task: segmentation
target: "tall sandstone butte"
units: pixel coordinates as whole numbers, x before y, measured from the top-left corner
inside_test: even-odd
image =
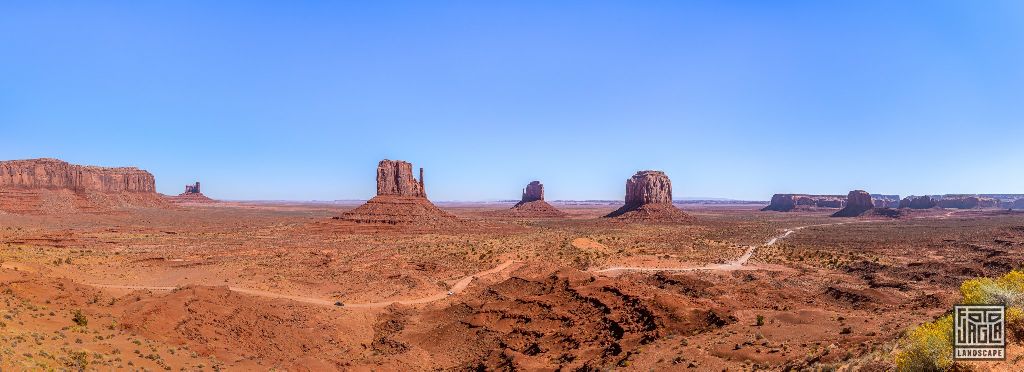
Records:
[[[425,188],[423,182],[423,168],[420,168],[420,177],[419,181],[413,178],[412,169],[412,164],[404,161],[396,160],[388,160],[386,159],[379,162],[377,170],[377,195],[390,195],[420,197],[426,198]]]
[[[0,161],[0,187],[24,188],[29,189],[65,189],[75,191],[92,191],[109,193],[124,192],[155,193],[155,178],[151,173],[134,167],[120,167],[112,168],[71,164],[57,159],[44,158],[39,159]]]
[[[523,189],[521,200],[513,207],[506,211],[500,211],[494,214],[498,216],[522,218],[554,218],[567,216],[567,214],[551,205],[544,200],[544,186],[538,181],[532,181]]]
[[[38,159],[0,161],[0,210],[14,213],[37,214],[89,212],[106,212],[131,207],[160,207],[166,205],[165,201],[156,193],[154,176],[149,172],[133,167],[102,167],[71,164],[57,159],[44,158]]]
[[[832,217],[857,217],[873,209],[874,209],[874,203],[870,194],[862,190],[854,190],[849,192],[847,199],[846,206],[832,215]]]
[[[672,204],[672,190],[671,181],[665,173],[660,171],[647,170],[639,171],[626,181],[625,205],[604,217],[643,221],[686,222],[693,221],[691,217]]]
[[[456,218],[432,204],[427,198],[423,181],[423,169],[420,168],[420,180],[413,177],[411,164],[404,161],[386,159],[379,162],[377,169],[377,195],[362,205],[350,211],[344,213],[339,219],[351,222],[366,224],[391,225],[422,225],[427,228],[442,225],[450,225],[457,222]]]

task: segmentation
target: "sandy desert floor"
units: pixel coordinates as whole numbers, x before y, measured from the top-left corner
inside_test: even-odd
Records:
[[[466,221],[461,227],[429,230],[356,226],[331,218],[356,205],[224,203],[101,214],[41,215],[0,214],[0,365],[5,369],[112,369],[183,370],[230,369],[346,370],[523,369],[729,370],[831,368],[889,369],[895,342],[904,331],[948,311],[957,300],[958,284],[973,277],[998,275],[1022,265],[1024,240],[1024,213],[934,211],[896,220],[828,218],[828,212],[760,212],[752,206],[683,207],[697,222],[690,224],[638,224],[598,219],[616,206],[560,206],[570,217],[554,219],[492,218],[502,204],[440,205]],[[1007,362],[983,364],[984,368],[1024,369],[1020,347],[1011,345]]]

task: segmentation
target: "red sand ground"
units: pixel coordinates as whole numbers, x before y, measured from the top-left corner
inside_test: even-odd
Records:
[[[948,311],[957,300],[959,282],[977,276],[994,276],[1020,266],[1024,255],[1024,214],[991,212],[933,212],[896,219],[881,217],[834,219],[825,212],[761,213],[752,206],[687,208],[687,223],[637,223],[601,218],[617,206],[563,206],[568,218],[490,218],[508,205],[440,205],[458,223],[439,225],[368,224],[336,219],[355,205],[219,203],[168,208],[50,215],[0,214],[0,303],[5,304],[0,325],[0,367],[7,369],[165,369],[304,370],[563,369],[703,370],[891,368],[893,344],[903,331]],[[1020,369],[1021,347],[1012,344],[1008,362],[978,364],[979,368]],[[89,323],[76,325],[72,316],[77,309]]]

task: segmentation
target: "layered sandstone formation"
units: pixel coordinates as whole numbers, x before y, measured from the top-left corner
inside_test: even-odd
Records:
[[[554,218],[567,216],[567,214],[551,205],[544,200],[544,186],[538,181],[532,181],[523,189],[521,201],[519,202],[509,210],[496,213],[495,215],[500,216],[522,218]]]
[[[769,205],[762,209],[762,211],[774,211],[787,212],[795,210],[834,209],[839,209],[845,207],[845,197],[838,195],[819,195],[797,194],[774,194]]]
[[[44,158],[40,159],[0,161],[0,187],[9,188],[38,189],[63,189],[75,191],[90,191],[111,193],[122,192],[155,193],[155,178],[149,172],[133,167],[120,167],[112,168],[76,165],[56,159]]]
[[[0,161],[0,210],[15,213],[50,213],[103,212],[132,207],[156,207],[165,205],[155,190],[155,178],[151,173],[134,167],[118,167],[112,168],[71,164],[57,159],[39,159]]]
[[[901,200],[898,195],[871,194],[873,202],[875,208],[897,208],[899,205]]]
[[[899,205],[899,208],[904,209],[928,209],[933,208],[937,206],[937,202],[928,196],[909,196],[903,199],[902,199]]]
[[[672,188],[671,183],[667,175],[660,171],[647,170],[638,172],[626,181],[625,205],[617,210],[605,216],[609,218],[644,221],[679,222],[691,222],[692,218],[672,204]]]
[[[384,159],[378,164],[377,173],[377,195],[361,206],[345,213],[338,219],[363,224],[392,225],[402,225],[413,224],[427,226],[448,225],[458,222],[456,218],[437,207],[427,199],[423,179],[423,169],[420,167],[420,179],[416,180],[412,173],[412,165],[404,161],[390,160]]]
[[[859,216],[873,209],[874,205],[871,195],[865,191],[861,190],[854,190],[849,192],[847,197],[846,206],[832,215],[834,217],[854,217]]]

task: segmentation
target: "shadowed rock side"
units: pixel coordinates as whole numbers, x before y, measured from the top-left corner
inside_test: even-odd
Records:
[[[795,210],[837,209],[845,207],[845,197],[840,195],[820,195],[798,194],[774,194],[769,205],[762,209],[762,211],[772,211],[787,212]]]
[[[849,191],[847,198],[846,206],[832,215],[832,217],[857,217],[873,209],[874,205],[871,195],[862,190]]]
[[[647,170],[638,172],[626,181],[625,205],[604,217],[628,220],[662,222],[689,222],[694,219],[672,204],[672,189],[670,180],[663,172]]]
[[[504,217],[525,218],[554,218],[567,216],[567,214],[544,201],[544,190],[543,185],[538,181],[532,181],[523,190],[521,201],[508,210],[494,213],[494,216]]]
[[[149,172],[133,167],[120,167],[112,168],[71,164],[57,159],[44,158],[40,159],[0,161],[0,210],[13,213],[26,214],[42,214],[88,212],[106,212],[135,207],[160,207],[168,205],[155,191],[155,178]]]
[[[415,224],[427,226],[444,225],[452,224],[457,222],[456,218],[432,204],[427,198],[423,182],[423,170],[420,168],[420,177],[418,181],[413,177],[411,164],[403,161],[394,161],[385,159],[379,163],[377,171],[377,195],[359,207],[345,213],[338,219],[358,223],[391,225],[410,224]]]
[[[901,200],[898,208],[905,209],[928,209],[937,207],[937,202],[928,196],[908,196]]]

